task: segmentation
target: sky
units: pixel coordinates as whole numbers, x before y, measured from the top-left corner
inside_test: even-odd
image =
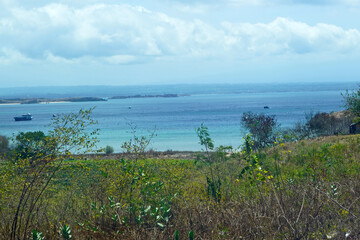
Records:
[[[0,87],[38,86],[109,85],[138,85],[192,83],[318,82],[360,81],[360,0],[193,0],[130,0],[61,0],[57,1],[41,0],[0,0]]]

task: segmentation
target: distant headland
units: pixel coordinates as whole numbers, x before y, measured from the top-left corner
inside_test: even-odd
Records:
[[[20,98],[4,99],[0,99],[0,104],[45,104],[49,103],[70,102],[83,102],[104,101],[108,101],[108,99],[119,99],[140,98],[172,98],[184,96],[191,96],[187,94],[159,94],[157,95],[138,95],[120,96],[116,96],[108,98],[92,97],[79,97],[57,98],[53,99],[49,98]]]
[[[4,99],[0,99],[0,104],[38,104],[47,103],[66,102],[80,102],[99,101],[107,101],[107,100],[103,98],[93,97],[75,97],[73,98],[59,98],[55,99],[39,98],[24,98]]]

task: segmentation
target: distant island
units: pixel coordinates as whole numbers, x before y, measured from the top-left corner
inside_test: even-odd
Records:
[[[120,99],[137,98],[172,98],[184,96],[190,96],[186,94],[178,95],[180,94],[160,94],[158,95],[139,95],[123,96],[116,96],[109,98],[112,99]]]
[[[64,102],[84,102],[101,101],[105,101],[109,100],[106,98],[94,97],[70,97],[66,98],[58,98],[54,99],[46,98],[22,98],[4,99],[0,99],[0,104],[38,104]],[[120,96],[116,96],[109,98],[110,99],[119,99],[140,98],[172,98],[186,96],[191,96],[187,94],[160,94],[158,95],[138,95]]]
[[[60,98],[56,99],[38,98],[25,98],[5,99],[0,99],[0,104],[34,104],[47,103],[66,102],[80,102],[99,101],[107,101],[107,99],[95,97],[76,97],[72,98]]]

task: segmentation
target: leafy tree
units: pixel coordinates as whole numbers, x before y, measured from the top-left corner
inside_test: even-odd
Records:
[[[245,112],[247,113],[243,113],[241,120],[242,125],[248,130],[251,135],[254,144],[253,147],[255,149],[263,148],[272,145],[276,140],[276,134],[275,130],[279,125],[275,115],[266,115],[262,113],[258,114],[250,112]]]
[[[358,117],[360,116],[360,87],[358,90],[351,92],[350,92],[347,90],[345,94],[342,94],[343,98],[344,98],[345,102],[344,106],[353,114]]]
[[[10,240],[26,239],[29,227],[34,218],[33,213],[50,182],[60,168],[64,160],[72,158],[72,154],[88,153],[96,147],[98,130],[94,128],[91,132],[85,131],[97,121],[92,120],[91,115],[93,108],[86,110],[81,110],[77,113],[73,113],[56,116],[51,124],[52,130],[45,135],[42,131],[22,133],[18,134],[15,138],[16,147],[15,150],[15,160],[7,162],[12,168],[19,186],[19,196],[11,227]]]
[[[105,148],[105,153],[108,154],[112,154],[114,152],[114,148],[111,146],[107,145]]]
[[[54,151],[56,147],[56,143],[54,142],[50,145],[50,138],[47,138],[42,131],[35,131],[33,132],[21,132],[15,137],[15,141],[16,145],[13,151],[15,156],[15,160],[23,159],[28,159],[32,163],[36,159],[42,156],[47,155],[51,155]]]

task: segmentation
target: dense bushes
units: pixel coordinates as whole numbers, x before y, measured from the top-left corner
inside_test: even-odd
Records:
[[[294,141],[313,138],[323,136],[340,135],[349,134],[349,127],[353,121],[354,117],[352,114],[347,111],[343,111],[334,113],[336,112],[329,113],[321,112],[315,113],[315,114],[311,112],[305,115],[305,122],[299,122],[292,128],[282,130],[281,134],[283,138],[288,141]]]
[[[319,112],[314,115],[310,114],[307,118],[306,125],[310,131],[314,133],[314,135],[321,136],[325,136],[341,134],[349,134],[349,127],[352,122],[353,116],[346,112],[332,113],[326,113],[322,112],[322,113]]]
[[[95,123],[90,117],[92,109],[87,110],[81,110],[77,113],[72,113],[64,115],[60,115],[52,120],[52,129],[45,135],[42,131],[19,133],[15,138],[15,147],[10,155],[0,164],[1,178],[0,191],[2,194],[0,198],[0,215],[6,216],[3,220],[7,225],[1,226],[8,234],[3,239],[27,239],[31,227],[42,221],[42,217],[46,217],[50,212],[39,210],[45,207],[48,210],[47,206],[49,197],[48,192],[49,187],[56,174],[60,169],[64,160],[71,158],[73,152],[80,153],[84,148],[84,152],[90,152],[96,143],[97,130],[96,129],[91,132],[85,132],[86,128]]]
[[[243,113],[241,120],[242,125],[251,135],[254,149],[259,149],[271,146],[273,146],[277,139],[282,139],[286,141],[295,141],[315,138],[321,136],[327,136],[343,134],[349,134],[349,128],[355,116],[348,111],[343,111],[341,112],[336,112],[328,113],[322,112],[312,113],[312,112],[305,114],[305,121],[296,123],[292,128],[281,128],[280,124],[277,123],[277,119],[275,115],[256,114],[251,112]]]

